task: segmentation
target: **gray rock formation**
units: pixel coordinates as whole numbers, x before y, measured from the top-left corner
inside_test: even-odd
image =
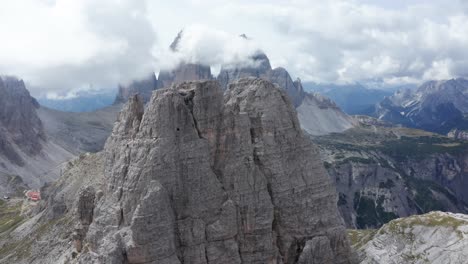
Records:
[[[223,66],[217,78],[224,90],[228,88],[228,84],[234,81],[242,78],[251,77],[256,77],[258,78],[266,76],[272,69],[268,57],[262,52],[258,52],[257,54],[253,55],[251,59],[253,65],[238,67],[240,66],[231,65]]]
[[[376,263],[387,264],[397,264],[404,263],[421,264],[426,263],[443,264],[447,263],[456,264],[461,264],[466,263],[468,256],[466,249],[468,246],[468,215],[434,212],[425,215],[415,216],[395,220],[383,226],[381,229],[369,232],[364,232],[356,230],[349,233],[353,239],[354,245],[360,253],[362,264],[372,264]]]
[[[43,123],[38,114],[39,108],[40,107],[36,100],[31,96],[25,86],[24,82],[13,77],[2,77],[0,80],[0,174],[9,176],[1,180],[6,181],[14,176],[20,176],[25,184],[31,187],[36,188],[46,181],[57,179],[60,168],[58,166],[73,155],[48,138]],[[16,193],[15,191],[5,185],[0,187],[0,191]]]
[[[158,78],[160,88],[169,88],[173,84],[179,84],[185,81],[208,80],[213,79],[210,66],[201,65],[201,64],[186,63],[182,63],[174,69],[169,71],[161,71]]]
[[[0,215],[0,263],[42,264],[47,263],[76,263],[74,257],[77,253],[75,249],[79,245],[79,235],[86,231],[86,225],[92,218],[92,209],[96,201],[102,197],[103,182],[104,168],[104,155],[101,153],[83,154],[67,163],[62,176],[54,183],[41,188],[42,201],[37,204],[14,198],[9,202],[3,205]],[[81,244],[83,250],[87,250],[87,244]],[[94,204],[92,190],[97,190],[94,197]],[[9,215],[2,214],[9,211]]]
[[[298,107],[302,102],[306,94],[303,89],[301,81],[299,79],[293,82],[288,72],[284,68],[278,67],[269,72],[266,79],[273,83],[277,84],[283,89],[284,89],[289,96],[295,107]]]
[[[216,81],[191,82],[156,91],[145,109],[140,97],[132,97],[121,113],[105,148],[106,163],[103,183],[102,197],[95,198],[92,220],[86,235],[78,235],[80,248],[86,246],[76,258],[81,263],[352,263],[352,258],[342,223],[336,207],[336,195],[333,186],[321,164],[317,150],[301,132],[295,110],[284,92],[268,82],[260,79],[244,79],[232,84],[225,96]],[[80,196],[83,219],[90,219],[89,191]]]
[[[12,77],[1,77],[0,82],[0,194],[24,195],[18,191],[28,188],[39,188],[45,183],[56,180],[60,175],[64,165],[68,160],[81,153],[90,151],[94,152],[102,150],[106,139],[111,132],[115,119],[122,105],[116,105],[90,113],[74,113],[57,111],[40,106],[35,99],[31,97],[23,81]]]
[[[140,80],[136,80],[127,85],[119,85],[118,92],[114,104],[119,104],[126,103],[131,96],[138,94],[142,98],[144,102],[148,102],[151,98],[152,92],[158,88],[158,81],[154,73],[150,73],[149,76]]]
[[[253,66],[244,66],[240,67],[230,66],[225,66],[220,72],[217,78],[223,88],[227,89],[229,83],[242,78],[251,77],[263,78],[279,85],[283,89],[285,90],[290,97],[295,107],[300,105],[305,95],[302,85],[300,80],[293,82],[289,74],[285,69],[280,67],[273,69],[267,56],[263,52],[259,52],[251,58]]]
[[[138,94],[143,101],[145,103],[149,102],[153,91],[162,88],[168,88],[173,84],[179,84],[186,81],[207,80],[213,79],[210,66],[182,61],[173,69],[160,71],[158,78],[152,72],[149,77],[133,81],[127,85],[119,85],[118,92],[115,100],[115,104],[119,104],[126,103],[133,95]],[[184,32],[180,31],[169,47],[169,52],[178,52],[180,48],[179,46]]]
[[[211,72],[211,67],[208,65],[204,65],[196,63],[191,63],[183,61],[176,67],[171,70],[160,71],[158,78],[159,84],[159,88],[169,88],[173,84],[179,84],[186,81],[209,80],[213,79]],[[182,29],[178,34],[169,47],[171,52],[176,52],[180,51],[180,43],[184,35],[184,31]]]
[[[355,122],[353,118],[344,113],[330,100],[316,94],[310,94],[304,91],[300,78],[293,82],[288,72],[285,69],[280,67],[272,69],[268,58],[263,52],[259,52],[252,57],[252,66],[244,66],[240,67],[232,66],[225,66],[220,72],[217,78],[223,88],[227,89],[228,85],[232,82],[241,78],[250,77],[256,77],[264,79],[276,84],[285,91],[298,111],[300,124],[303,129],[308,133],[312,135],[320,135],[337,132],[342,132],[354,126]]]
[[[35,99],[31,97],[22,80],[11,77],[4,77],[0,79],[0,154],[13,163],[19,165],[23,165],[24,161],[18,151],[24,152],[32,156],[39,154],[42,149],[42,145],[46,140],[43,126],[41,121],[38,117],[36,111],[39,105]]]

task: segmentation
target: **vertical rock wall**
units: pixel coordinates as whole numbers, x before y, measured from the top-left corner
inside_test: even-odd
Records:
[[[336,206],[336,192],[322,165],[316,148],[303,135],[293,106],[284,91],[267,81],[259,79],[242,79],[232,84],[225,96],[217,81],[192,82],[184,83],[154,92],[147,107],[143,112],[143,102],[137,97],[133,97],[123,110],[106,145],[106,188],[101,199],[96,199],[93,220],[84,240],[88,250],[77,256],[82,263],[315,263],[352,263],[352,258],[342,222]]]

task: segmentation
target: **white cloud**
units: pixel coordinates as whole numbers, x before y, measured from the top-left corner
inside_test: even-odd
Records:
[[[0,73],[16,75],[26,80],[30,84],[33,94],[38,95],[47,93],[66,94],[73,90],[87,89],[91,85],[98,87],[114,87],[117,82],[143,75],[154,68],[154,60],[151,52],[155,44],[155,33],[151,24],[147,18],[145,2],[137,0],[102,0],[98,1],[88,0],[18,0],[12,1],[0,0],[0,34],[3,38],[0,42]]]
[[[468,77],[468,53],[464,52],[468,44],[468,5],[466,1],[418,0],[373,1],[367,0],[331,0],[327,1],[309,0],[239,0],[232,1],[202,0],[154,1],[140,0],[0,0],[0,36],[0,73],[18,75],[34,86],[33,94],[48,93],[62,97],[90,87],[114,88],[117,83],[141,76],[152,70],[156,71],[172,67],[180,61],[199,62],[216,66],[225,63],[246,63],[246,57],[260,47],[270,58],[273,66],[284,66],[294,77],[319,82],[385,82],[391,84],[416,82],[436,78]],[[168,46],[181,28],[186,28],[180,52],[173,54],[168,52]],[[237,35],[246,33],[253,40],[244,41]]]
[[[181,62],[194,63],[199,63],[205,65],[210,65],[214,68],[219,68],[222,66],[252,66],[254,62],[249,59],[253,55],[259,50],[259,46],[254,40],[241,38],[239,35],[229,34],[224,31],[211,28],[201,25],[193,25],[184,28],[179,41],[175,52],[169,51],[169,47],[162,47],[157,58],[159,68],[164,69],[172,68]]]

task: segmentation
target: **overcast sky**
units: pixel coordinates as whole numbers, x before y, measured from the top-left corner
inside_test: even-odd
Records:
[[[171,67],[181,60],[211,64],[217,69],[220,65],[228,63],[240,63],[257,49],[262,49],[270,57],[272,65],[285,67],[294,78],[299,77],[303,80],[327,83],[368,82],[381,82],[389,84],[416,83],[431,79],[445,79],[455,77],[468,77],[468,0],[392,0],[319,1],[311,0],[235,0],[231,1],[209,0],[175,0],[169,1],[115,0],[0,0],[0,74],[18,76],[26,81],[34,95],[65,96],[85,89],[112,89],[119,82],[124,82],[163,68]],[[168,53],[168,47],[180,29],[185,29],[180,54]],[[244,41],[237,36],[243,33],[250,37],[251,41]]]

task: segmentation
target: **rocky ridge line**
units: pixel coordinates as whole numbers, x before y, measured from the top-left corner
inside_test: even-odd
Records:
[[[86,203],[81,213],[86,234],[81,233],[76,242],[87,247],[77,256],[80,263],[348,263],[352,263],[352,256],[336,205],[336,192],[322,165],[316,148],[301,132],[296,113],[286,94],[269,82],[259,79],[244,79],[232,83],[225,96],[217,81],[189,82],[154,92],[145,111],[140,97],[133,96],[122,112],[105,147],[106,162],[104,190],[95,190],[104,196],[95,199],[94,206],[89,206],[87,197],[96,197],[89,188],[82,192],[86,197],[80,199]],[[88,223],[92,212],[92,223]]]

